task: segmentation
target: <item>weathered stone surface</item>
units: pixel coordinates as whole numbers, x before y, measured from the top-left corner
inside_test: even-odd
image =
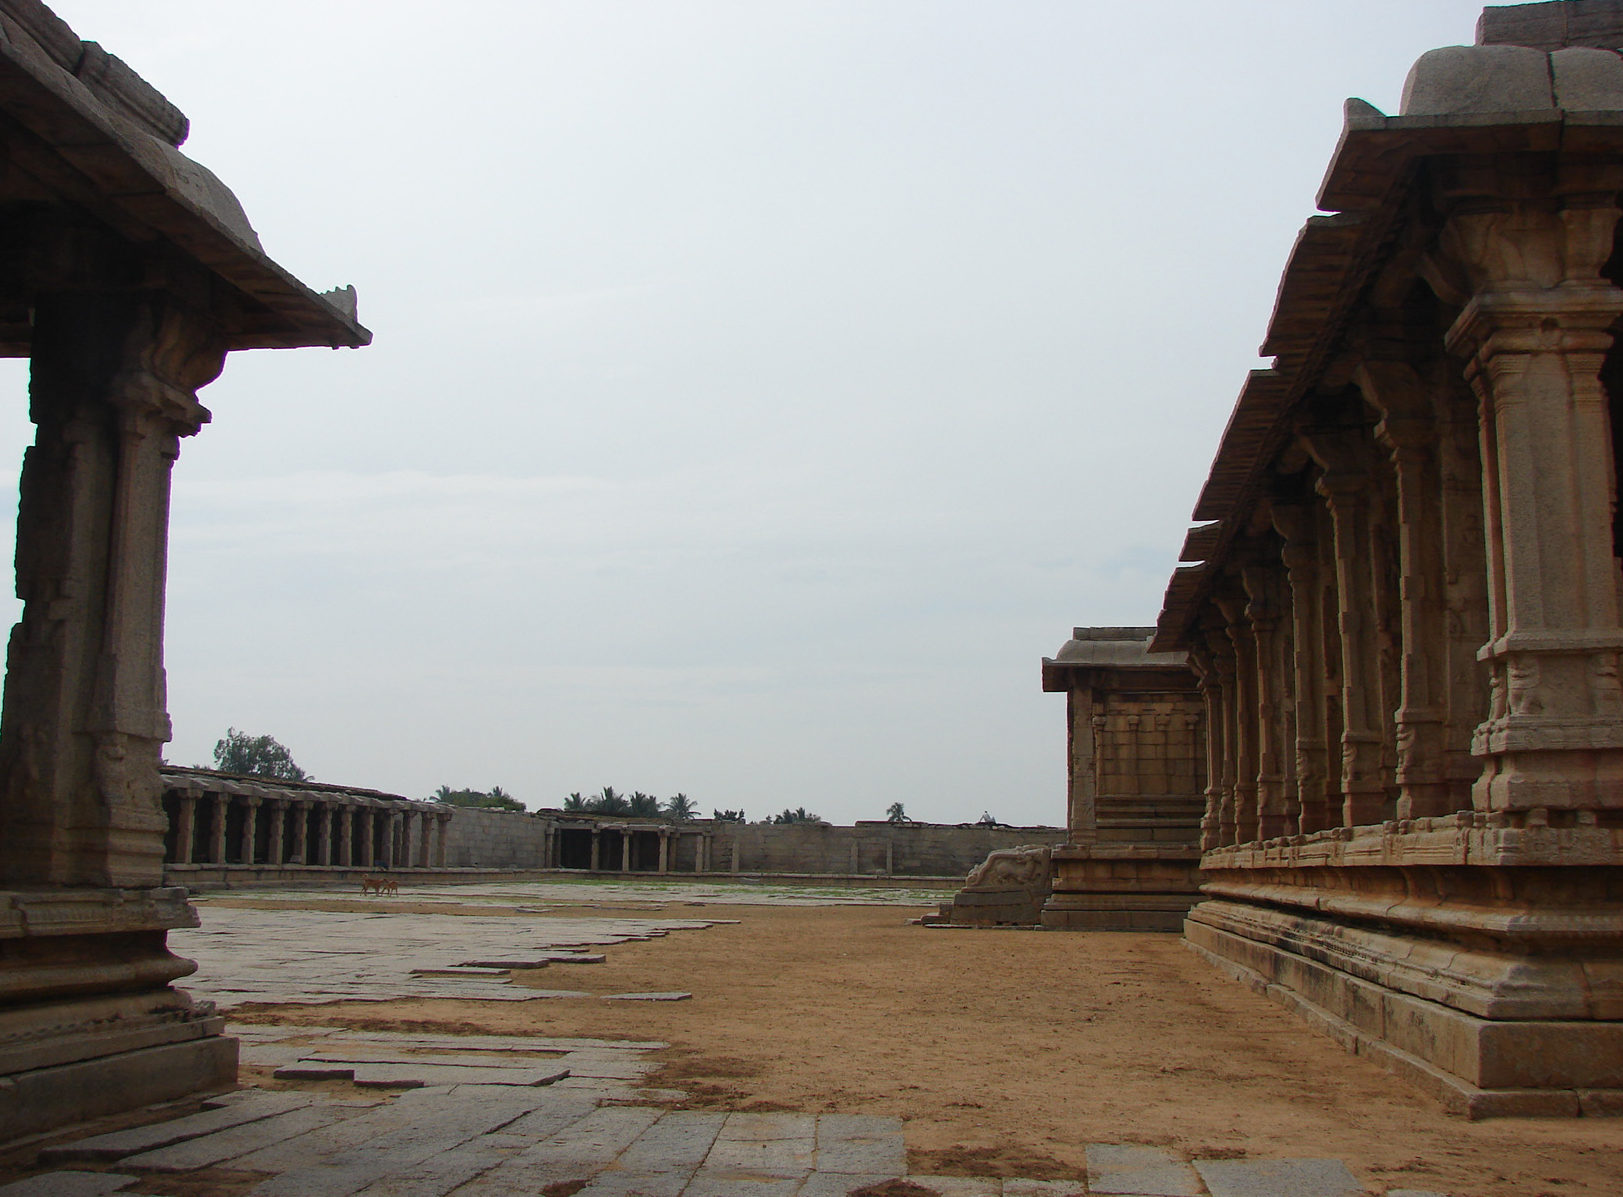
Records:
[[[1124,1145],[1090,1144],[1086,1147],[1089,1189],[1092,1193],[1141,1197],[1201,1197],[1200,1179],[1188,1163],[1160,1148]]]
[[[217,1132],[310,1105],[313,1099],[310,1095],[296,1092],[266,1092],[259,1090],[245,1090],[228,1104],[185,1117],[158,1122],[45,1148],[40,1153],[40,1162],[50,1164],[79,1160],[115,1160]]]
[[[1365,1189],[1339,1160],[1196,1160],[1192,1163],[1212,1197],[1274,1197],[1287,1193],[1294,1197],[1362,1197]]]
[[[0,1197],[102,1197],[116,1192],[137,1179],[134,1175],[106,1172],[57,1171],[0,1186]]]

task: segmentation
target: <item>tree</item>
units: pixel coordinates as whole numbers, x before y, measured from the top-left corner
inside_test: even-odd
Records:
[[[583,812],[587,810],[587,801],[580,792],[572,792],[565,800],[562,809],[567,812]]]
[[[638,817],[656,817],[660,812],[659,802],[656,796],[637,791],[632,793],[627,804],[627,814]]]
[[[682,823],[692,821],[696,814],[696,805],[683,793],[679,792],[667,799],[664,808],[664,814],[671,822]]]
[[[794,810],[785,809],[781,814],[772,817],[771,822],[778,825],[801,824],[814,824],[827,825],[825,820],[813,813],[807,811],[803,806]]]
[[[459,807],[504,810],[523,812],[527,810],[525,804],[515,799],[498,785],[487,792],[470,789],[454,790],[447,785],[442,785],[435,792],[432,800],[448,805]]]
[[[223,739],[216,743],[213,751],[214,767],[218,770],[233,774],[269,777],[292,781],[308,781],[313,779],[294,762],[288,749],[269,735],[252,736],[231,726]]]
[[[747,822],[744,810],[712,810],[712,819],[716,822],[737,823],[741,824]]]
[[[887,820],[893,824],[899,824],[908,823],[913,821],[905,812],[904,806],[900,801],[890,805],[887,811]]]
[[[602,814],[623,815],[629,813],[629,805],[626,799],[615,791],[612,786],[605,786],[599,795],[588,802],[588,809]]]

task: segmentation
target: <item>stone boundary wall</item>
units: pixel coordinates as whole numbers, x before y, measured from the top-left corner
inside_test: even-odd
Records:
[[[1066,842],[1066,830],[1055,827],[986,827],[874,821],[845,826],[741,824],[713,823],[711,870],[718,873],[825,874],[938,877],[965,876],[994,850],[1029,844],[1049,845]]]
[[[532,869],[545,867],[547,821],[519,812],[457,807],[446,828],[445,866],[452,868],[505,868]]]

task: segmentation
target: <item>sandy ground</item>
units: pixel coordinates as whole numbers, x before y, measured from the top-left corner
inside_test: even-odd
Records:
[[[892,1114],[906,1118],[913,1171],[1062,1178],[1081,1175],[1085,1143],[1157,1143],[1193,1157],[1340,1157],[1372,1188],[1438,1189],[1453,1195],[1623,1194],[1623,1120],[1462,1120],[1367,1061],[1351,1056],[1284,1010],[1217,974],[1170,936],[931,930],[906,923],[918,911],[895,907],[782,907],[725,905],[682,913],[741,919],[741,923],[610,948],[605,965],[555,967],[528,975],[539,988],[567,986],[597,993],[686,989],[694,999],[675,1003],[611,1003],[590,999],[498,1003],[433,999],[241,1008],[242,1021],[657,1039],[671,1043],[656,1083],[686,1090],[700,1108]]]

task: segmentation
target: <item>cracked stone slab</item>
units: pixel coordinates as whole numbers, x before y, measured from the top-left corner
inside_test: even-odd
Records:
[[[104,1172],[70,1171],[58,1171],[39,1175],[0,1186],[0,1197],[103,1197],[116,1191],[136,1180],[138,1176]]]
[[[1295,1197],[1363,1197],[1364,1189],[1341,1161],[1332,1159],[1270,1160],[1197,1160],[1192,1163],[1212,1197],[1280,1197],[1283,1193]]]
[[[618,1167],[631,1171],[650,1172],[666,1169],[693,1171],[704,1162],[726,1119],[726,1114],[695,1111],[678,1111],[666,1114],[648,1128],[622,1153],[617,1162]]]
[[[288,1140],[297,1139],[359,1115],[362,1111],[339,1105],[311,1105],[295,1110],[128,1157],[123,1162],[130,1167],[159,1172],[183,1172],[210,1166],[248,1154],[270,1149]],[[271,1168],[253,1170],[276,1171]]]
[[[39,1155],[40,1163],[51,1164],[74,1161],[107,1161],[154,1150],[310,1105],[313,1099],[310,1095],[297,1093],[275,1093],[248,1089],[245,1097],[227,1104],[186,1116],[122,1130],[45,1148]]]
[[[1089,1188],[1092,1193],[1129,1197],[1198,1197],[1202,1192],[1199,1178],[1189,1163],[1160,1148],[1134,1145],[1089,1144],[1085,1147]]]
[[[906,1176],[908,1181],[939,1192],[944,1197],[1000,1197],[1002,1190],[1002,1180],[995,1177],[969,1177],[922,1175]]]

